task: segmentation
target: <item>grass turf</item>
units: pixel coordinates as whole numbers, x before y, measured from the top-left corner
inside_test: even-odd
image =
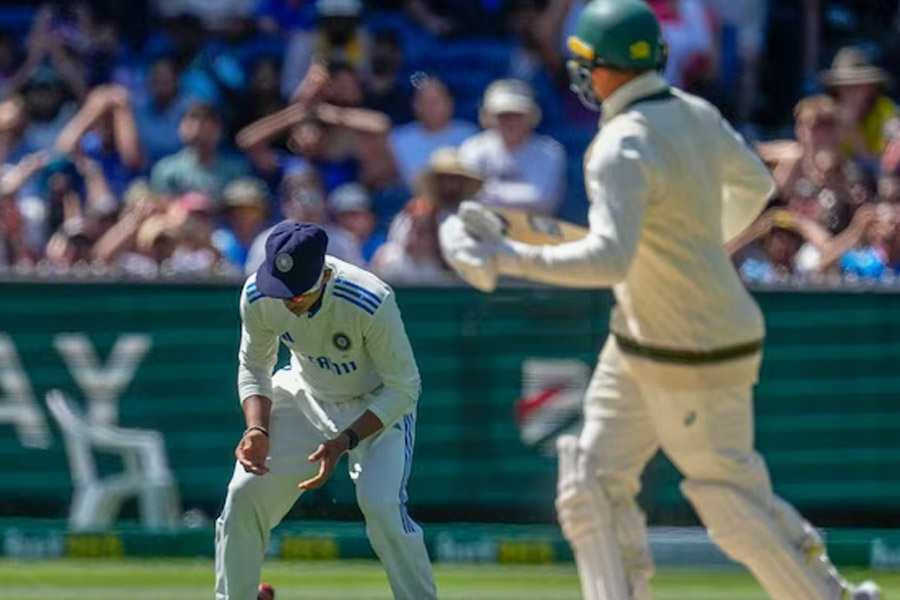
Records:
[[[120,561],[98,560],[69,560],[33,562],[0,560],[0,600],[179,600],[212,598],[213,564],[205,560],[138,561],[133,559]],[[447,600],[577,600],[581,598],[573,565],[512,566],[492,565],[437,565],[435,569],[441,599]],[[275,585],[278,600],[371,600],[392,598],[379,563],[368,561],[295,563],[269,562],[264,569],[264,579]],[[656,577],[654,586],[659,600],[766,600],[766,596],[746,573],[736,570],[712,571],[680,570],[663,570]],[[900,572],[872,574],[858,571],[850,574],[855,581],[873,576],[888,593],[900,591]]]

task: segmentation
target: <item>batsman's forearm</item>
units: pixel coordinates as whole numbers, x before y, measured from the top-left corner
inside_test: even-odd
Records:
[[[247,427],[264,427],[268,432],[269,426],[272,401],[264,396],[254,395],[245,399],[243,403],[243,410]]]
[[[517,257],[509,264],[509,257],[503,256],[500,265],[501,271],[510,275],[526,278],[533,281],[554,285],[579,288],[594,288],[611,287],[624,279],[634,255],[633,244],[627,247],[593,234],[590,234],[581,240],[554,246],[511,243]]]

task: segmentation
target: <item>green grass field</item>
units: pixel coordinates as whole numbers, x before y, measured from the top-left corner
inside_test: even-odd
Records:
[[[67,560],[42,562],[0,561],[0,600],[198,600],[212,597],[213,566],[210,561]],[[441,599],[447,600],[580,600],[580,595],[573,565],[534,566],[462,565],[437,565],[436,572]],[[341,561],[343,562],[269,563],[263,577],[275,585],[278,600],[390,600],[387,583],[378,563],[365,561]],[[706,572],[665,570],[658,575],[656,581],[657,600],[765,600],[765,596],[751,578],[742,572],[732,571]],[[886,591],[900,591],[900,572],[874,574]],[[858,580],[873,574],[854,572],[852,578]]]

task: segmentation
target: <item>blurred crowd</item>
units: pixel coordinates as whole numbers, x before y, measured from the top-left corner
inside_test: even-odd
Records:
[[[579,221],[586,214],[580,159],[598,121],[567,92],[565,39],[571,34],[584,0],[337,0],[70,0],[0,8],[0,270],[53,275],[86,273],[136,279],[209,276],[239,277],[258,268],[268,230],[283,219],[318,222],[328,230],[331,254],[369,268],[394,283],[432,285],[458,283],[439,253],[436,231],[440,218],[466,199]],[[741,274],[753,284],[832,275],[887,281],[900,266],[900,122],[891,94],[899,53],[892,47],[896,2],[873,1],[865,12],[851,2],[741,0],[648,0],[661,22],[671,52],[665,75],[671,83],[711,99],[748,136],[771,167],[780,188],[770,210],[730,248]]]
[[[756,147],[771,166],[778,189],[770,207],[753,226],[730,245],[741,274],[749,282],[763,284],[827,280],[881,282],[893,282],[900,271],[900,112],[888,93],[894,80],[885,70],[872,64],[862,47],[849,46],[838,50],[831,67],[820,74],[826,92],[806,97],[797,102],[794,112],[794,139],[763,142]]]

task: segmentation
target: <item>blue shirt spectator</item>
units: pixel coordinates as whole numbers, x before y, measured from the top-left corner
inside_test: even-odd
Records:
[[[181,145],[178,136],[179,122],[194,101],[180,89],[177,71],[174,62],[169,57],[161,57],[152,63],[147,78],[148,97],[139,103],[135,111],[135,115],[142,144],[145,153],[151,164],[165,156],[177,152]]]
[[[197,103],[190,108],[180,123],[179,136],[184,145],[182,150],[159,161],[151,171],[151,185],[156,192],[169,196],[177,196],[190,191],[197,191],[205,193],[218,200],[222,191],[229,182],[249,173],[249,165],[240,157],[221,152],[218,147],[221,140],[222,124],[217,108],[208,103]]]
[[[457,147],[479,131],[473,123],[453,119],[454,109],[453,98],[445,84],[437,79],[431,78],[419,84],[415,91],[412,104],[416,121],[394,128],[388,140],[402,178],[409,189],[413,188],[417,177],[427,165],[429,159],[435,150],[442,147]]]
[[[854,275],[860,278],[867,279],[880,279],[884,274],[887,269],[884,258],[875,248],[869,247],[864,247],[848,251],[842,257],[840,263],[841,272],[845,275]]]

